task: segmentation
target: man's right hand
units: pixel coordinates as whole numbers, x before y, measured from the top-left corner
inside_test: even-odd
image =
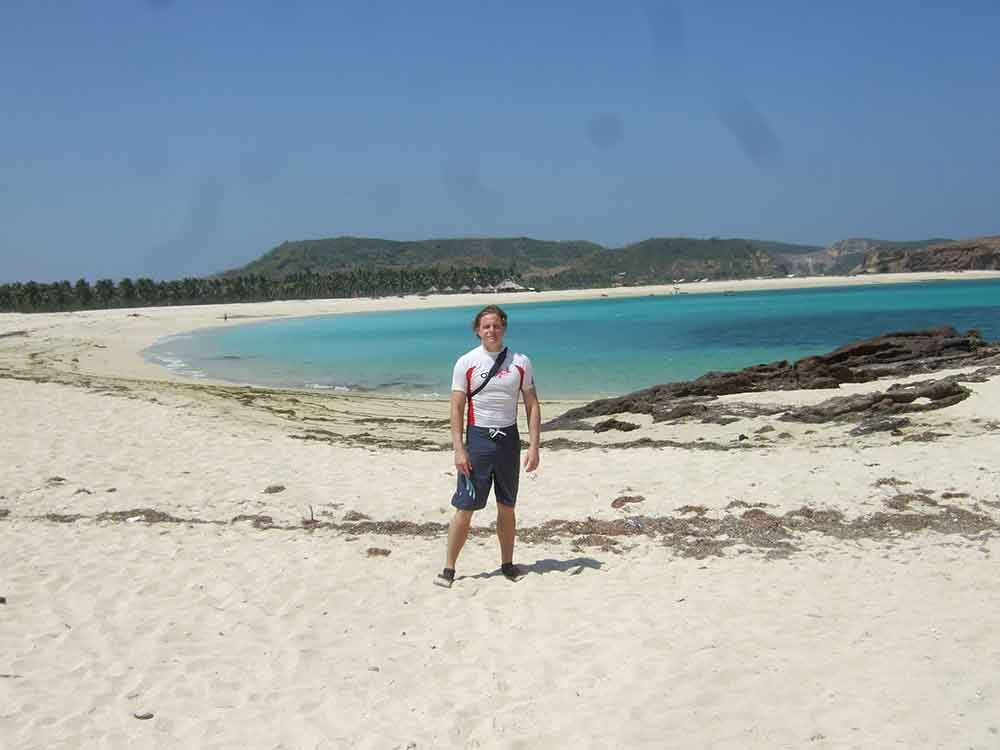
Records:
[[[471,464],[467,452],[464,448],[456,448],[454,452],[454,462],[457,470],[468,478],[471,473]]]

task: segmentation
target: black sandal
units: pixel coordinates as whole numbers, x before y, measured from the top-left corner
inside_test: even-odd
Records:
[[[442,572],[438,574],[434,581],[434,584],[445,588],[451,588],[455,577],[455,570],[450,568],[444,568]]]
[[[502,574],[511,581],[518,581],[523,575],[523,573],[519,567],[512,563],[502,563],[501,570]]]

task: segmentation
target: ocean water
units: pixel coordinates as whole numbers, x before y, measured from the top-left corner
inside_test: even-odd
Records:
[[[711,370],[725,370],[822,353],[849,342],[891,331],[951,325],[962,331],[977,327],[988,340],[1000,340],[1000,280],[919,283],[721,294],[681,294],[632,298],[507,305],[509,320],[505,344],[532,357],[542,398],[595,398],[620,394],[659,383],[694,378]],[[159,341],[144,353],[147,358],[182,374],[264,386],[327,389],[432,398],[447,396],[454,360],[479,342],[470,330],[476,307],[328,316],[225,325]]]

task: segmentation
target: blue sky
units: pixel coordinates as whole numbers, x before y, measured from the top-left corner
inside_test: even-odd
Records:
[[[927,4],[891,0],[835,3],[636,0],[632,2],[355,2],[151,0],[5,0],[0,7],[0,281],[200,275],[244,264],[283,241],[350,234],[403,239],[484,235],[593,240],[614,247],[654,236],[738,236],[823,245],[850,236],[908,239],[1000,233],[1000,54],[1000,3],[973,1]]]

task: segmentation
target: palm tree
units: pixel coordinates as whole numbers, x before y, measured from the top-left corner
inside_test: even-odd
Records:
[[[123,307],[130,307],[134,306],[136,295],[136,289],[134,284],[131,279],[126,277],[121,280],[118,285],[118,294]]]
[[[100,308],[107,308],[111,306],[111,302],[114,297],[115,291],[114,282],[110,279],[100,279],[95,283],[94,290],[94,294],[98,300]]]

